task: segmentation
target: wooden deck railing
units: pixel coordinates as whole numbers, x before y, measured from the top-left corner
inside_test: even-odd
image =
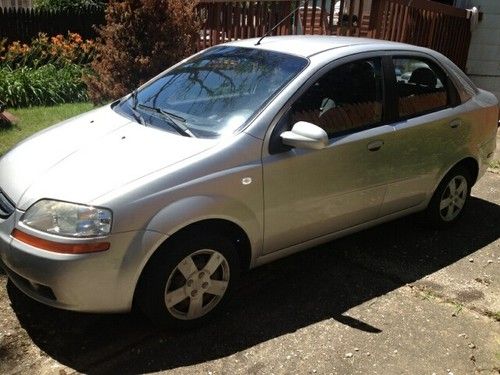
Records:
[[[306,7],[303,0],[200,0],[197,11],[203,23],[199,47],[202,48],[223,42],[236,39],[261,36],[292,11],[297,10],[292,17],[275,31],[272,35],[281,35],[302,33],[307,34],[342,35],[366,35],[370,9],[364,5],[364,0],[309,0]]]
[[[445,54],[462,68],[465,67],[470,41],[470,27],[466,11],[426,0],[331,0],[309,0],[306,7],[303,0],[200,0],[197,11],[203,23],[198,44],[198,50],[217,44],[238,39],[262,36],[290,12],[297,10],[293,16],[274,31],[272,35],[309,34],[363,36],[403,42],[432,48]]]
[[[198,48],[202,49],[217,44],[233,40],[256,37],[264,35],[271,27],[277,23],[290,12],[291,1],[250,1],[236,0],[232,1],[210,0],[202,0],[197,8],[197,12],[202,22],[202,26]],[[275,35],[291,34],[290,24],[286,23],[276,31]]]
[[[403,42],[431,48],[444,54],[464,70],[465,67],[471,38],[470,21],[467,17],[467,11],[438,3],[425,0],[378,0],[373,3],[374,7],[370,22],[373,29],[373,37],[381,39]]]

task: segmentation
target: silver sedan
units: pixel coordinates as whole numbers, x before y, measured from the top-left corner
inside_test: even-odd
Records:
[[[0,264],[17,287],[39,302],[65,309],[94,312],[122,312],[137,306],[161,326],[188,328],[204,322],[221,309],[236,286],[240,272],[344,235],[421,210],[428,221],[438,226],[449,226],[463,215],[472,186],[484,174],[495,150],[499,101],[490,93],[479,89],[449,60],[435,51],[403,44],[361,38],[292,36],[247,40],[215,46],[177,64],[122,99],[45,130],[19,144],[0,160]]]

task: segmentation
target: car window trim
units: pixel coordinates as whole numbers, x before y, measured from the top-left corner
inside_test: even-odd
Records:
[[[396,77],[393,61],[393,56],[389,54],[383,56],[382,62],[385,93],[385,107],[386,105],[385,117],[386,123],[392,123],[397,121],[399,115],[398,112],[397,100]]]
[[[447,82],[448,86],[447,87],[449,92],[451,104],[451,107],[454,108],[462,104],[463,104],[461,99],[457,88],[449,74],[448,74],[446,70],[445,69],[445,73],[447,77]]]

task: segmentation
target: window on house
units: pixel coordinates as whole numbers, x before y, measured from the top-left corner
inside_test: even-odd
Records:
[[[472,8],[473,4],[473,0],[432,0],[432,1],[451,6],[464,9]]]
[[[454,0],[454,1],[453,5],[458,8],[467,9],[469,9],[473,7],[473,0]]]
[[[432,1],[447,5],[453,6],[455,1],[457,0],[432,0]]]

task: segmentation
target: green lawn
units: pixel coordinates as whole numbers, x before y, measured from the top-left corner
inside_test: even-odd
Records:
[[[17,143],[34,133],[56,123],[84,112],[93,109],[92,103],[73,103],[47,107],[37,107],[17,109],[9,109],[8,111],[17,117],[19,120],[18,124],[9,128],[0,127],[0,156],[2,155]]]

